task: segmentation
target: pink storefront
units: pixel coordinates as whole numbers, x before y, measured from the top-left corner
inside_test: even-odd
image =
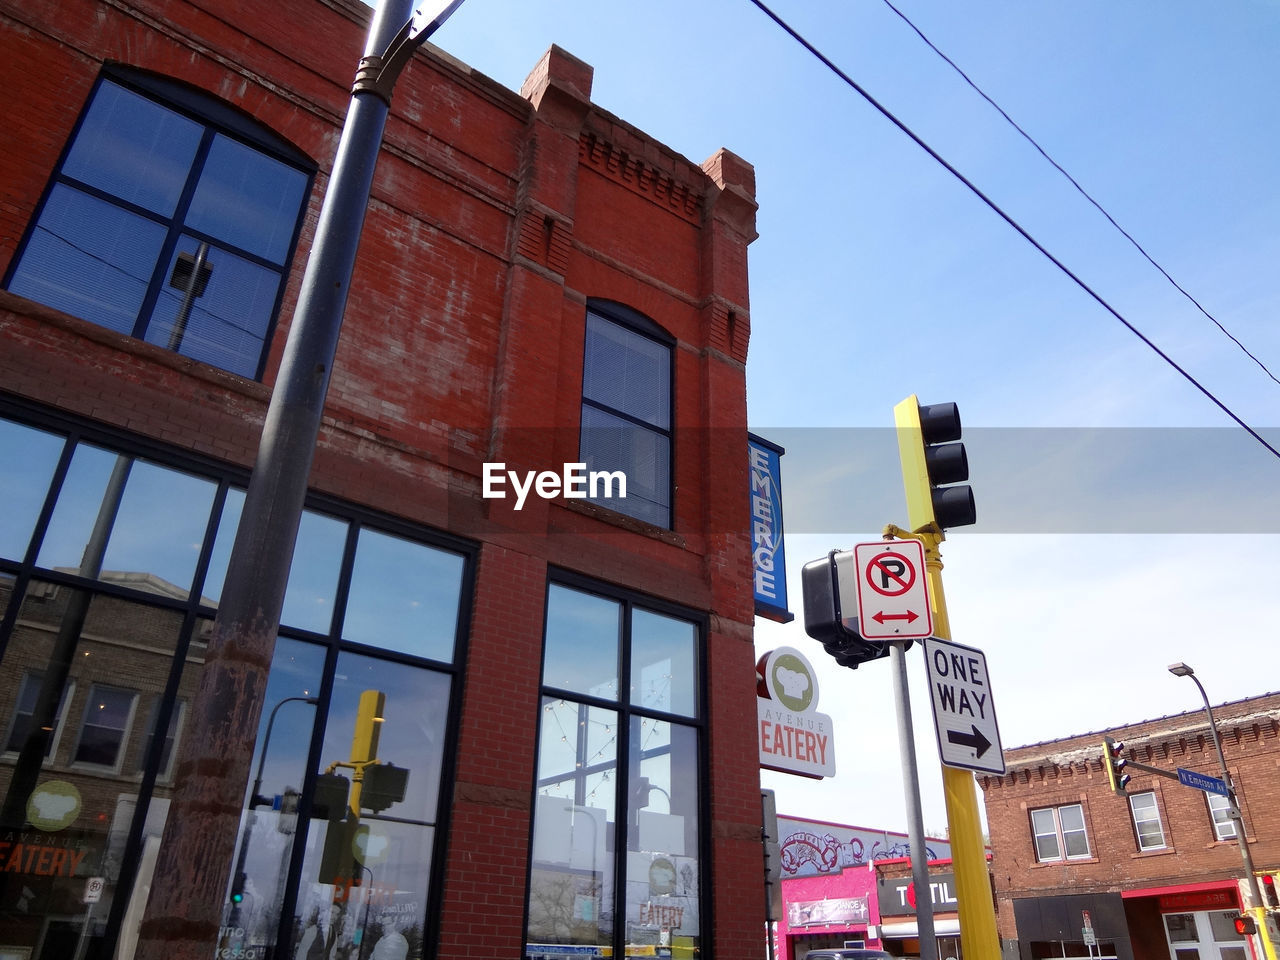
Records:
[[[903,917],[890,916],[902,911],[886,900],[883,912],[880,903],[892,885],[885,873],[910,874],[908,838],[903,834],[781,816],[779,822],[783,909],[776,926],[774,954],[777,960],[801,960],[809,950],[847,946],[879,947],[900,956],[911,956],[910,943],[901,939]],[[950,858],[949,841],[927,838],[925,850],[931,862]]]

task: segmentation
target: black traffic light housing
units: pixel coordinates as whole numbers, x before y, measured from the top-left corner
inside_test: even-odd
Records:
[[[934,522],[941,530],[976,523],[976,508],[972,488],[963,482],[969,478],[966,450],[961,440],[962,428],[957,405],[952,402],[922,405],[914,395],[895,406],[895,418],[911,527],[918,530]]]
[[[1110,737],[1105,737],[1103,745],[1103,764],[1111,790],[1118,795],[1123,796],[1127,793],[1126,788],[1131,779],[1131,775],[1123,771],[1128,762],[1123,756],[1125,746],[1123,742],[1117,741]]]
[[[821,642],[826,650],[840,665],[856,669],[859,664],[887,656],[890,646],[888,642],[868,641],[858,631],[858,618],[847,614],[842,610],[837,564],[853,564],[853,552],[832,550],[827,557],[807,563],[802,569],[802,587],[805,629],[810,637]],[[904,648],[910,646],[909,640]]]
[[[1254,936],[1257,932],[1256,924],[1252,916],[1246,914],[1242,914],[1235,917],[1233,921],[1235,932],[1241,936]]]
[[[1259,886],[1264,906],[1271,911],[1280,908],[1280,895],[1277,891],[1277,873],[1262,873],[1259,877]]]
[[[378,813],[395,804],[403,801],[406,793],[409,770],[390,763],[376,763],[364,767],[360,799],[360,805],[362,809]]]

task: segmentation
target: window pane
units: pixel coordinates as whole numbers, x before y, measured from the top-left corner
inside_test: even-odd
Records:
[[[39,566],[73,572],[85,570],[85,576],[96,576],[103,556],[86,557],[86,550],[100,513],[106,520],[112,512],[106,504],[109,493],[121,494],[130,464],[129,458],[86,444],[80,444],[76,448],[36,562]],[[86,559],[93,561],[87,567],[83,566]]]
[[[130,586],[172,596],[188,596],[205,534],[216,486],[212,481],[143,461],[133,461],[104,559],[104,569],[129,575],[122,579]]]
[[[49,485],[65,442],[64,438],[0,418],[0,502],[5,506],[0,512],[0,557],[18,561],[24,558],[35,525],[48,493]]]
[[[284,600],[281,622],[290,626],[319,633],[330,633],[342,556],[348,527],[347,522],[305,510],[301,521]]]
[[[376,767],[366,768],[359,803],[362,816],[310,821],[316,844],[307,851],[294,921],[303,939],[327,936],[336,939],[332,956],[406,957],[409,937],[420,937],[422,918],[437,910],[428,898],[450,685],[449,677],[424,669],[380,661],[360,655],[345,654],[339,658],[318,774],[337,762],[353,760],[353,739],[359,706],[366,691],[382,693],[382,723],[375,725],[374,746],[380,768],[392,763],[408,775],[394,787],[395,798],[374,789]],[[361,923],[333,924],[329,910],[334,904],[345,905]],[[361,886],[353,889],[348,881],[358,878]],[[269,898],[275,891],[269,888],[262,893]],[[347,798],[356,797],[354,783]]]
[[[254,748],[253,769],[261,776],[245,786],[245,807],[236,844],[237,864],[246,876],[244,891],[246,908],[235,916],[231,907],[223,921],[246,928],[245,944],[269,944],[275,939],[280,917],[280,901],[290,856],[298,832],[296,810],[307,769],[310,745],[318,708],[304,701],[316,695],[321,687],[325,657],[324,647],[281,636],[277,641],[270,669]],[[315,875],[304,877],[303,888],[308,888]],[[263,948],[258,955],[267,956],[270,951]]]
[[[1083,830],[1084,826],[1082,806],[1076,805],[1070,805],[1058,808],[1063,831],[1066,832]]]
[[[360,531],[343,628],[344,639],[448,662],[453,656],[464,559],[456,554],[365,528]]]
[[[52,190],[8,287],[12,292],[121,333],[132,334],[165,237],[165,227],[60,183]]]
[[[110,82],[103,82],[86,114],[62,172],[112,195],[165,216],[173,213],[186,181],[202,134],[200,125],[148,99]]]
[[[146,332],[146,340],[195,359],[247,377],[255,376],[273,313],[280,280],[279,273],[206,243],[203,266],[197,271],[199,242],[185,234],[179,241]],[[194,281],[193,296],[187,297],[188,286]]]
[[[93,684],[87,703],[79,742],[73,762],[115,767],[120,759],[137,697],[135,691]]]
[[[617,602],[553,584],[548,592],[543,685],[617,701],[619,694],[619,656],[622,608]]]
[[[1063,837],[1068,857],[1086,857],[1090,854],[1086,833],[1082,830],[1064,831]]]
[[[1215,836],[1220,840],[1234,839],[1236,835],[1235,823],[1230,816],[1230,803],[1226,797],[1216,794],[1206,794],[1214,826]]]
[[[32,580],[0,665],[0,713],[6,715],[26,669],[38,674],[47,711],[32,726],[54,728],[65,714],[68,728],[62,742],[45,760],[41,749],[32,750],[34,756],[0,764],[0,795],[18,791],[11,799],[26,810],[32,827],[15,835],[64,837],[68,858],[44,876],[19,878],[38,882],[43,893],[31,900],[22,926],[15,928],[11,912],[0,924],[10,932],[54,930],[70,915],[65,907],[82,899],[87,876],[102,876],[105,884],[93,917],[106,917],[118,895],[127,901],[132,892],[147,889],[147,855],[138,884],[123,885],[118,881],[125,866],[125,847],[135,813],[145,821],[144,840],[154,857],[167,803],[159,787],[147,810],[139,809],[135,758],[143,740],[134,701],[139,696],[157,697],[169,676],[184,614],[104,594],[90,598],[84,591]],[[84,928],[81,952],[87,956],[110,956],[102,941],[104,927],[95,921]],[[46,954],[71,957],[76,951],[65,940],[46,939]],[[9,939],[6,943],[37,942]]]
[[[1048,834],[1046,835],[1037,835],[1035,839],[1036,854],[1039,861],[1051,861],[1061,859],[1061,853],[1056,834]]]
[[[538,776],[530,882],[528,939],[529,943],[610,946],[613,934],[614,847],[612,841],[617,781],[617,713],[561,700],[545,700],[540,730]]]
[[[696,650],[697,632],[695,625],[686,621],[638,609],[633,612],[631,643],[631,705],[693,717],[697,712],[696,691],[698,687]]]
[[[670,348],[638,333],[588,313],[584,349],[584,397],[665,431],[670,425]]]
[[[210,601],[216,606],[220,600],[228,565],[245,499],[245,490],[238,488],[229,488],[225,497],[204,586],[201,592],[203,597]]]
[[[287,259],[306,183],[303,173],[226,136],[219,135],[214,138],[187,216],[187,226],[279,265]]]
[[[1237,933],[1234,924],[1235,919],[1239,914],[1232,911],[1213,911],[1208,913],[1213,939],[1217,941],[1239,941],[1244,939],[1244,935]]]
[[[46,676],[44,670],[33,670],[24,674],[7,735],[4,744],[5,752],[16,754],[22,751],[29,737],[35,730],[34,718],[37,711],[39,695]],[[44,756],[48,759],[53,757],[65,717],[68,703],[68,694],[74,691],[74,682],[69,682],[59,695],[53,721],[45,724],[46,742]]]
[[[670,438],[664,434],[639,426],[596,408],[584,404],[581,428],[580,455],[588,471],[622,471],[626,477],[627,499],[592,499],[598,504],[644,521],[665,527],[670,524]]]
[[[696,955],[699,942],[699,870],[697,825],[699,768],[696,730],[661,721],[632,716],[630,735],[630,760],[632,809],[630,815],[625,908],[629,943],[689,947],[689,955]]]

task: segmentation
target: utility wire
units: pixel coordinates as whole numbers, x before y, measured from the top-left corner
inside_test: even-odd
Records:
[[[1182,376],[1223,412],[1279,460],[1280,451],[1269,443],[1255,430],[1146,336],[1061,261],[1050,252],[1004,210],[885,107],[760,0],[749,0],[758,8],[876,110],[960,182],[1072,281]]]
[[[1114,219],[1111,214],[1030,135],[998,104],[968,76],[966,72],[941,50],[904,14],[889,0],[883,0],[886,6],[914,31],[927,46],[944,61],[981,97],[993,108],[1049,163],[1093,206],[1097,209],[1116,230],[1175,288],[1275,382],[1280,382],[1272,371],[1220,322],[1211,314],[1151,256],[1139,242]]]

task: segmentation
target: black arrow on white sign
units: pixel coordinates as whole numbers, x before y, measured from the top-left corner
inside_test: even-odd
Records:
[[[953,730],[947,730],[947,740],[951,743],[973,748],[976,752],[975,757],[980,759],[992,744],[979,729],[976,725],[972,725],[972,734]]]

